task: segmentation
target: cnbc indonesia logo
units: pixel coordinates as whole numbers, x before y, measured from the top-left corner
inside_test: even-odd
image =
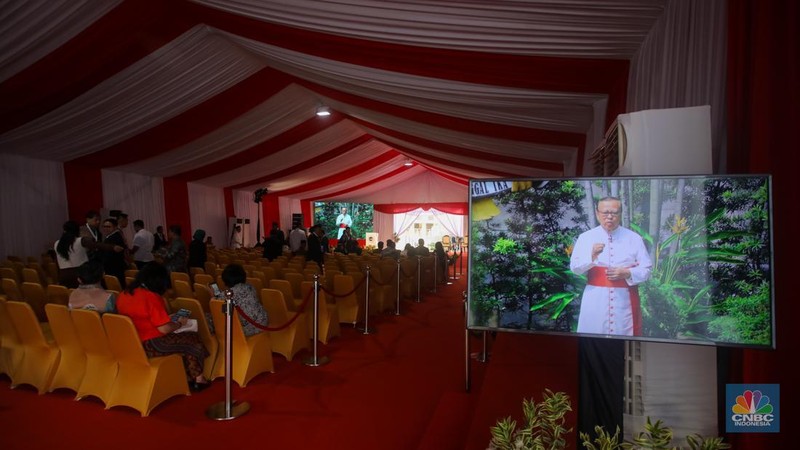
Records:
[[[737,396],[735,403],[731,409],[732,415],[730,419],[734,427],[771,427],[775,418],[774,409],[769,396],[765,395],[759,390],[745,390],[742,394]]]

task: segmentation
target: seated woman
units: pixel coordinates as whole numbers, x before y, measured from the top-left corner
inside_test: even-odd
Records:
[[[202,374],[204,360],[209,354],[196,332],[188,332],[174,333],[186,323],[187,317],[176,317],[174,321],[168,314],[165,301],[162,296],[171,283],[167,269],[159,263],[151,262],[139,271],[134,281],[120,294],[116,304],[119,313],[130,317],[137,330],[146,354],[150,357],[178,354],[182,357],[190,388],[195,391],[200,391],[210,385]]]
[[[221,275],[223,281],[228,288],[233,294],[233,301],[246,316],[263,327],[268,326],[268,316],[266,311],[260,301],[260,297],[253,286],[246,283],[247,274],[243,267],[238,264],[229,264],[223,271]],[[245,336],[250,336],[264,331],[239,314],[239,318]]]
[[[77,277],[79,286],[71,292],[68,301],[68,306],[72,309],[89,309],[98,311],[99,313],[110,312],[116,312],[115,304],[116,298],[114,294],[105,290],[101,284],[104,273],[102,261],[94,260],[90,260],[78,267]]]

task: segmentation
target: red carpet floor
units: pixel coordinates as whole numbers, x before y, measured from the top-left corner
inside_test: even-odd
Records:
[[[148,418],[141,418],[134,410],[119,406],[107,411],[98,400],[73,401],[74,393],[64,390],[40,396],[26,385],[10,391],[8,378],[0,376],[0,450],[64,448],[68,449],[217,448],[334,449],[484,449],[488,446],[489,428],[499,416],[520,415],[522,395],[539,397],[544,386],[574,392],[576,384],[574,352],[542,348],[551,345],[540,337],[514,335],[508,346],[498,337],[489,364],[472,362],[472,390],[465,392],[464,312],[461,292],[465,290],[464,277],[451,286],[442,286],[437,294],[428,294],[421,303],[403,302],[402,316],[382,315],[371,320],[377,332],[369,335],[344,325],[341,337],[319,347],[319,354],[331,357],[331,363],[320,367],[307,367],[302,362],[309,354],[300,354],[291,362],[275,355],[276,373],[259,375],[245,388],[234,387],[234,399],[251,403],[250,413],[230,421],[207,420],[205,412],[210,405],[224,400],[224,381],[218,379],[210,389],[187,397],[174,397],[156,408]],[[473,348],[479,348],[479,340],[472,338]]]

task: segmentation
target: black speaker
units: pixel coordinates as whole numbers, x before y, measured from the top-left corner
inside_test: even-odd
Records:
[[[303,226],[303,214],[301,213],[293,213],[292,216],[292,228],[296,225]]]

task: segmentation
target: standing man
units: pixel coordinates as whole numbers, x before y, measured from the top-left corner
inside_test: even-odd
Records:
[[[135,234],[132,241],[133,245],[131,252],[133,255],[134,261],[138,269],[141,270],[144,265],[154,260],[153,252],[154,248],[155,240],[153,233],[145,229],[143,220],[137,218],[133,223]]]
[[[306,261],[315,261],[322,270],[323,264],[323,254],[322,241],[323,229],[318,225],[316,225],[311,228],[307,241],[308,247],[306,254]]]
[[[104,243],[104,237],[99,228],[101,223],[100,215],[97,211],[91,210],[85,214],[86,224],[80,228],[79,235],[81,239],[81,245],[86,249],[88,258],[91,260],[102,261],[104,251],[122,252],[126,249],[118,245],[108,244]]]
[[[293,255],[299,250],[302,242],[307,240],[306,232],[302,229],[299,223],[294,223],[291,231],[289,235],[289,248]]]
[[[581,301],[577,331],[583,333],[635,336],[642,336],[640,304],[637,285],[648,280],[652,266],[652,262],[640,235],[620,225],[622,210],[622,202],[617,197],[605,197],[598,202],[596,209],[596,216],[600,225],[581,234],[578,238],[571,255],[570,268],[576,275],[587,274],[587,283]]]
[[[352,226],[352,220],[351,216],[347,212],[347,208],[342,206],[341,210],[341,214],[337,216],[336,220],[336,224],[338,231],[337,240],[341,239],[345,229]]]
[[[167,244],[168,240],[164,233],[163,226],[159,225],[156,229],[156,233],[154,235],[154,243],[153,250],[154,252],[158,250]]]

